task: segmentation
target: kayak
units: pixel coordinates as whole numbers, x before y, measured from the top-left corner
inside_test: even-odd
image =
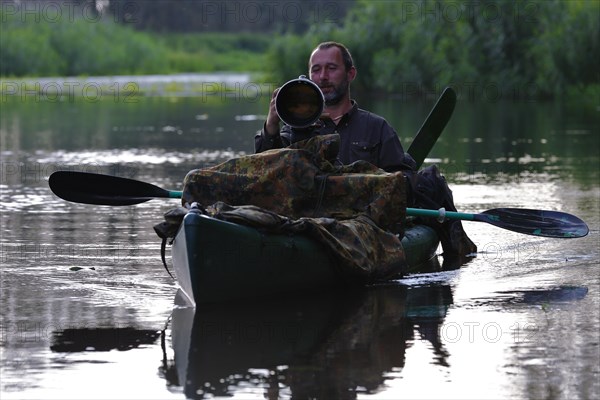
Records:
[[[222,220],[201,213],[189,212],[185,216],[173,242],[171,253],[176,278],[190,305],[240,300],[303,291],[310,291],[331,287],[348,285],[347,279],[339,271],[331,254],[322,244],[307,236],[299,234],[266,233],[256,228]],[[406,229],[402,242],[409,270],[413,270],[434,257],[439,243],[437,235],[431,227],[415,225]]]

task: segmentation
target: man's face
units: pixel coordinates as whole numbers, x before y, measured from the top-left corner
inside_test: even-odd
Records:
[[[344,97],[348,93],[350,81],[354,78],[354,67],[350,71],[346,71],[340,50],[336,47],[319,50],[315,50],[312,54],[309,61],[309,78],[320,87],[324,95],[326,105],[334,105],[339,103]]]

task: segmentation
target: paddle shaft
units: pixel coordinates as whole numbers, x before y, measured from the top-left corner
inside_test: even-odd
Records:
[[[406,214],[410,216],[421,217],[432,217],[437,219],[443,222],[446,218],[451,219],[464,220],[468,220],[470,221],[475,220],[474,214],[465,213],[448,211],[442,210],[444,209],[438,210],[423,209],[413,208],[406,208]]]

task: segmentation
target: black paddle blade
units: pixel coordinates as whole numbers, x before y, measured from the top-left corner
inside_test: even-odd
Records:
[[[169,197],[168,191],[148,183],[120,177],[91,173],[68,171],[57,171],[52,173],[49,179],[49,185],[54,194],[63,199],[68,201],[87,204],[102,205],[121,206],[137,204],[150,200],[157,197]]]
[[[509,208],[499,208],[490,210],[474,215],[474,219],[479,221],[486,222],[498,227],[525,234],[537,236],[559,238],[577,238],[587,236],[589,229],[585,222],[573,215],[564,212],[541,210]]]
[[[455,91],[451,88],[447,86],[434,106],[432,110],[419,130],[416,136],[407,151],[413,158],[416,162],[418,170],[421,166],[433,147],[450,119],[456,104],[457,97]]]

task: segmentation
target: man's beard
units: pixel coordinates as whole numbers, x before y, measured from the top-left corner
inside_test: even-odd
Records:
[[[347,79],[344,79],[339,85],[335,86],[328,86],[332,88],[331,92],[324,93],[325,103],[326,106],[336,105],[343,99],[348,92],[349,88],[349,83]]]

